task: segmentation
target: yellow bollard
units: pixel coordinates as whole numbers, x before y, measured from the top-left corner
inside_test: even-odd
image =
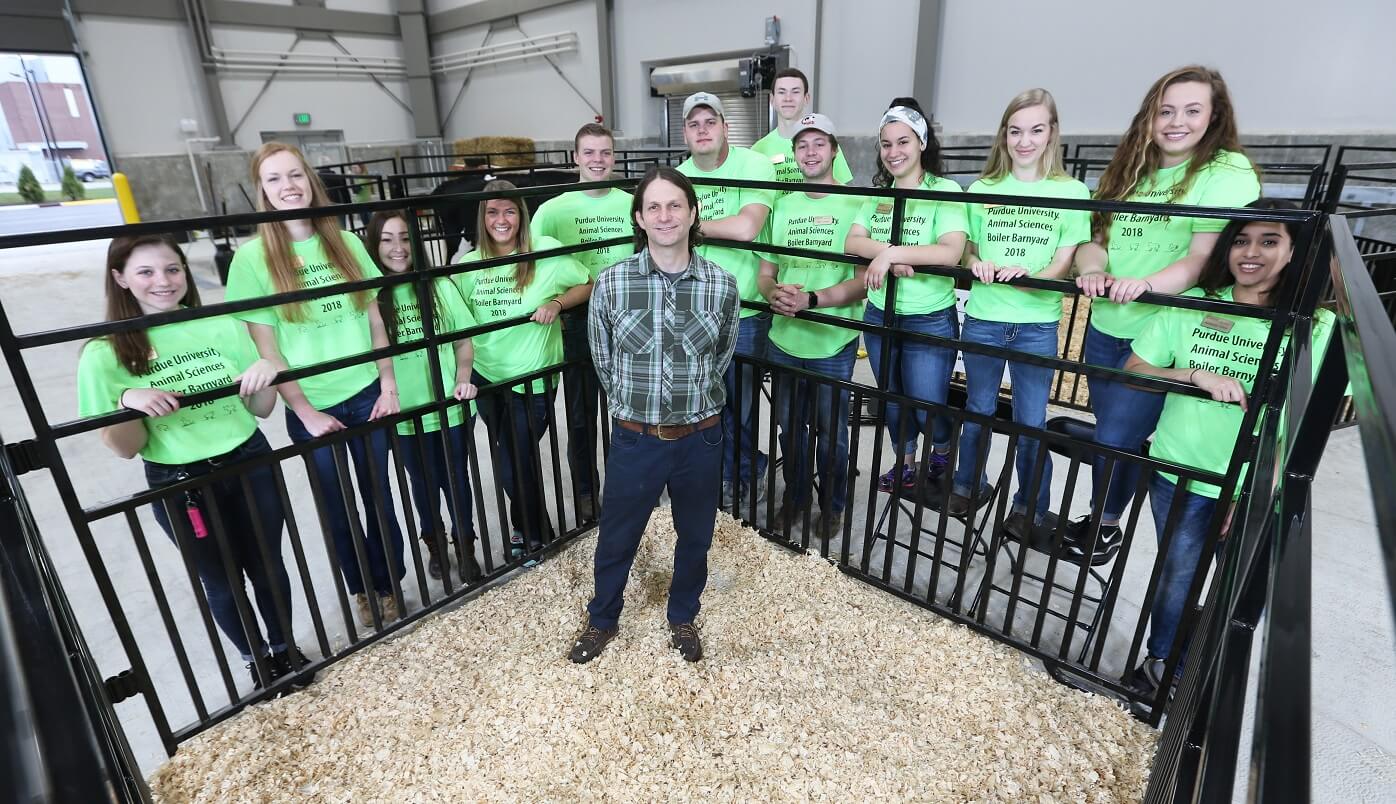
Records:
[[[117,172],[112,175],[112,183],[124,222],[128,224],[140,223],[140,216],[127,178],[124,173]]]

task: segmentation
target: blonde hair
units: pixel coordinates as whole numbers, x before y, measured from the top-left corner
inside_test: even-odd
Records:
[[[1229,151],[1244,155],[1244,148],[1240,143],[1235,112],[1225,81],[1217,70],[1198,65],[1189,65],[1172,71],[1158,78],[1148,91],[1101,177],[1094,195],[1096,200],[1125,201],[1134,193],[1141,183],[1160,168],[1163,154],[1154,140],[1153,126],[1162,105],[1162,97],[1169,87],[1182,83],[1201,83],[1210,87],[1212,112],[1208,127],[1191,156],[1184,173],[1173,189],[1169,202],[1175,202],[1186,194],[1197,174],[1215,159],[1220,152]],[[1110,213],[1095,212],[1093,216],[1093,232],[1107,240],[1112,217]],[[1258,176],[1260,171],[1252,165]]]
[[[305,289],[287,228],[281,221],[258,224],[258,233],[262,243],[269,275],[278,293],[283,293]],[[265,143],[258,150],[251,161],[251,178],[257,189],[257,211],[271,211],[275,209],[262,187],[260,169],[266,160],[279,153],[290,153],[296,158],[306,175],[311,191],[310,208],[329,206],[330,201],[324,185],[296,146],[273,141]],[[310,219],[315,234],[319,236],[326,255],[344,282],[353,282],[364,278],[363,268],[345,241],[335,217],[316,217]],[[293,302],[280,306],[282,318],[292,322],[304,321],[307,308],[305,302]],[[361,311],[372,301],[370,292],[353,293],[353,304]]]
[[[1048,141],[1038,163],[1041,176],[1048,179],[1064,179],[1069,177],[1064,164],[1057,108],[1053,96],[1046,89],[1034,88],[1025,91],[1013,98],[1004,111],[980,178],[984,180],[995,181],[1011,173],[1013,163],[1006,143],[1007,131],[1010,118],[1022,110],[1036,106],[1042,106],[1048,111],[1050,122],[1050,132]]]
[[[477,238],[480,242],[477,248],[485,259],[507,255],[496,252],[494,242],[488,233],[486,223],[486,208],[489,200],[502,200],[513,204],[518,212],[519,221],[516,239],[516,252],[525,253],[532,251],[530,231],[530,218],[527,206],[520,198],[484,199],[479,204],[476,224]],[[515,291],[521,292],[531,283],[535,270],[534,260],[526,260],[514,264]],[[492,180],[482,188],[485,193],[517,190],[517,186],[506,180]]]

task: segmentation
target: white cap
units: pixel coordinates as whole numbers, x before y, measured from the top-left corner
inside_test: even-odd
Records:
[[[832,137],[837,137],[833,122],[828,116],[817,113],[809,113],[799,119],[795,133],[792,137],[792,141],[802,133],[808,130],[816,130]]]
[[[685,101],[683,107],[683,118],[686,120],[694,108],[701,106],[706,106],[710,108],[720,117],[725,117],[722,101],[715,95],[708,92],[698,92],[689,96]]]
[[[901,122],[913,129],[919,139],[921,150],[925,150],[928,143],[928,125],[923,115],[914,109],[906,106],[894,106],[887,110],[884,114],[879,125],[879,131],[891,122]]]

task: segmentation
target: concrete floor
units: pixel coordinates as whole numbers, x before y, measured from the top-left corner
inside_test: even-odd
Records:
[[[1333,434],[1314,496],[1314,797],[1316,801],[1396,801],[1396,651],[1390,604],[1380,566],[1367,479],[1355,428]],[[18,333],[87,323],[100,318],[104,241],[0,253],[0,301]],[[121,522],[103,522],[92,529],[103,561],[154,674],[171,723],[179,727],[196,715],[128,530]],[[108,676],[128,666],[48,472],[25,475],[24,487],[101,670]],[[154,562],[168,588],[173,615],[209,707],[216,709],[229,700],[219,680],[214,650],[228,652],[226,642],[205,636],[178,555],[145,511],[138,518],[148,538]],[[1101,670],[1116,677],[1126,670],[1126,653],[1139,615],[1138,598],[1154,556],[1152,524],[1146,508],[1126,564],[1120,600],[1106,627]],[[62,452],[84,506],[144,489],[138,463],[115,459],[91,434],[64,443]],[[27,367],[53,423],[76,417],[73,378],[79,345],[65,344],[27,353]],[[344,645],[348,638],[331,589],[332,577],[308,502],[295,509],[304,534],[308,565],[332,645]],[[143,702],[131,700],[117,706],[143,768],[155,768],[165,757]],[[11,443],[33,434],[8,373],[0,376],[0,434]],[[872,429],[860,430],[858,493],[849,510],[867,508],[869,480],[892,461],[885,444],[880,467],[872,466]],[[209,263],[212,247],[205,240],[190,247],[202,294],[209,303],[222,297]],[[318,654],[301,587],[293,572],[297,642],[313,655]],[[878,542],[871,567],[899,582],[906,578],[907,550],[893,550],[889,564],[884,542]],[[288,443],[280,411],[262,425],[274,447]],[[927,594],[931,562],[920,560],[911,583],[914,593]],[[990,597],[986,621],[998,625],[1006,614],[1004,595]],[[975,558],[963,580],[968,589],[978,588],[985,562]],[[1066,479],[1066,461],[1057,459],[1053,500],[1060,499]],[[417,606],[423,594],[410,572],[403,588],[409,603]],[[866,521],[854,518],[851,551],[859,555]],[[936,593],[941,600],[950,593],[955,573],[943,569]],[[293,464],[286,467],[291,489],[306,488],[302,470]],[[1021,604],[1011,626],[1016,634],[1033,623]],[[241,689],[250,686],[236,656],[226,654]],[[990,469],[1001,465],[1005,439],[998,438],[990,458]],[[1046,617],[1046,639],[1061,639],[1060,621]],[[1072,514],[1086,510],[1085,486],[1078,485]],[[1001,555],[993,578],[1001,583],[1012,579]],[[872,380],[866,361],[859,361],[857,379]],[[947,521],[947,534],[958,538],[964,526]],[[481,480],[491,501],[492,479],[487,470]],[[1064,576],[1069,565],[1058,570],[1058,581],[1075,582],[1077,575]],[[911,534],[903,515],[898,537]],[[939,526],[939,518],[927,513],[927,527]],[[492,516],[489,525],[497,540],[498,523]],[[1029,567],[1045,564],[1034,554]]]

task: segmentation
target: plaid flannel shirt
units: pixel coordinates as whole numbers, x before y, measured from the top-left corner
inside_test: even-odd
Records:
[[[741,307],[737,284],[730,273],[693,252],[688,266],[675,282],[661,275],[646,249],[607,269],[596,280],[590,302],[589,341],[594,367],[613,417],[649,424],[677,425],[698,422],[721,411],[725,401],[724,375],[735,351]]]

